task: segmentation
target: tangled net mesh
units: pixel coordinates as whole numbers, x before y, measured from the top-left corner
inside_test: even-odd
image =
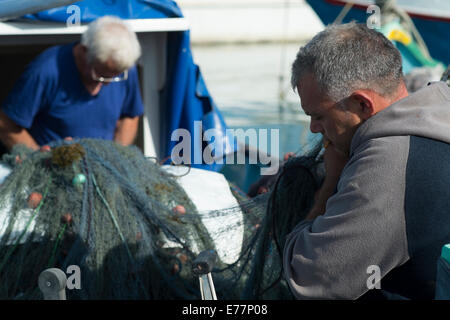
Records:
[[[90,139],[52,142],[47,150],[33,151],[23,146],[17,146],[8,154],[4,155],[1,164],[12,169],[0,187],[0,299],[43,299],[37,283],[39,275],[45,269],[55,267],[65,271],[69,265],[77,265],[81,272],[81,289],[66,290],[67,299],[200,299],[199,283],[192,271],[192,262],[202,250],[218,249],[218,240],[228,239],[231,233],[240,233],[239,251],[233,260],[220,258],[212,273],[218,299],[293,299],[292,294],[282,276],[282,251],[285,237],[306,214],[312,203],[314,194],[320,182],[318,148],[303,156],[291,158],[282,168],[270,192],[250,199],[230,183],[230,189],[240,205],[222,210],[200,212],[177,181],[177,177],[162,169],[160,165],[145,157],[138,148],[121,146],[113,142]],[[215,222],[220,225],[213,234],[204,226]]]

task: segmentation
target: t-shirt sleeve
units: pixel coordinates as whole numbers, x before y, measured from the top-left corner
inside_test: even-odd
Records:
[[[137,69],[134,65],[129,71],[129,81],[127,81],[127,90],[125,100],[121,114],[121,118],[124,117],[134,117],[139,116],[143,114],[143,105],[138,77]]]
[[[39,71],[35,63],[30,63],[16,82],[12,90],[7,97],[2,106],[3,111],[13,122],[22,127],[29,129],[32,125],[34,117],[45,104],[46,103],[45,92],[48,88],[46,90],[45,78]]]

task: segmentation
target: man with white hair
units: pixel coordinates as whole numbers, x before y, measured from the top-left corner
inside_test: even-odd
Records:
[[[435,83],[409,95],[404,84],[400,52],[382,34],[362,24],[330,25],[299,50],[292,68],[292,85],[299,93],[303,110],[311,117],[310,131],[322,134],[327,144],[324,156],[326,176],[308,216],[286,237],[283,266],[286,279],[295,296],[300,299],[355,299],[360,298],[433,299],[435,294],[437,263],[443,246],[450,242],[450,94],[450,90],[444,82]]]
[[[136,137],[139,116],[143,114],[143,108],[138,79],[137,70],[135,64],[141,53],[140,45],[135,33],[120,19],[112,16],[105,16],[91,23],[86,32],[82,35],[81,42],[52,47],[42,53],[28,65],[4,103],[0,112],[0,139],[9,150],[14,144],[24,144],[35,150],[51,141],[68,137],[79,138],[92,138],[113,140],[124,145],[131,145]]]

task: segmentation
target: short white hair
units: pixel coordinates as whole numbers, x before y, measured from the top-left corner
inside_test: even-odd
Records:
[[[119,70],[126,70],[133,66],[141,54],[141,48],[135,32],[130,29],[122,19],[112,16],[104,16],[89,24],[88,28],[83,34],[81,38],[81,44],[87,48],[87,58],[89,63],[97,62],[104,63],[110,59],[112,59]]]

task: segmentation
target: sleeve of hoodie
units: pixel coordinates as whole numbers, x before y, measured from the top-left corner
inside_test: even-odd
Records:
[[[284,253],[283,264],[285,276],[294,295],[299,299],[356,299],[369,290],[367,282],[373,271],[367,272],[370,265],[380,266],[381,278],[395,267],[405,263],[408,259],[404,210],[405,178],[406,165],[409,148],[409,138],[405,136],[372,139],[359,146],[344,169],[337,187],[337,192],[328,200],[325,213],[314,220],[299,223],[287,237]]]

